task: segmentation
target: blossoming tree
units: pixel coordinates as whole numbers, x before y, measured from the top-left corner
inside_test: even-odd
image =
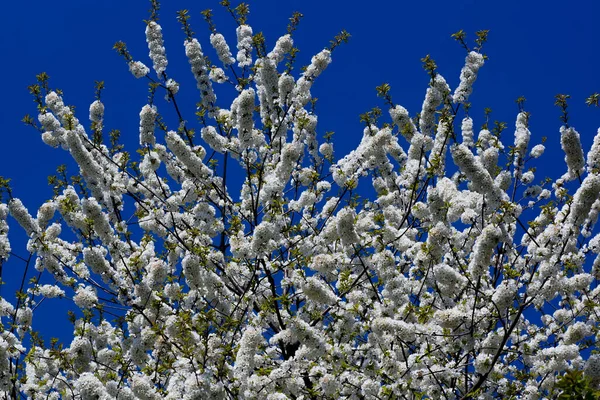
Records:
[[[296,50],[291,37],[302,15],[296,14],[271,51],[247,23],[248,7],[221,2],[237,20],[237,53],[233,52],[207,11],[203,13],[211,31],[210,42],[222,67],[211,65],[192,31],[187,11],[180,12],[185,51],[199,90],[198,123],[188,122],[179,111],[178,84],[169,74],[156,0],[145,33],[154,72],[131,55],[123,42],[115,45],[136,78],[149,80],[151,97],[140,113],[138,160],[114,143],[103,142],[104,104],[100,101],[101,82],[88,114],[93,126],[89,133],[42,73],[31,90],[39,107],[38,124],[30,117],[24,121],[40,129],[44,143],[68,151],[80,169],[79,179],[54,178],[55,196],[40,207],[35,218],[2,179],[4,204],[0,204],[0,263],[11,255],[6,219],[11,215],[25,230],[35,269],[52,277],[54,284],[31,283],[19,292],[14,303],[0,297],[0,394],[3,398],[98,399],[287,399],[540,398],[557,396],[567,386],[564,376],[584,379],[587,388],[600,380],[600,357],[589,354],[598,334],[599,311],[600,235],[593,233],[600,209],[600,131],[586,157],[577,132],[568,121],[567,95],[556,97],[564,116],[560,136],[568,171],[558,180],[537,184],[530,166],[544,151],[544,144],[530,145],[529,117],[520,98],[513,142],[499,140],[503,125],[475,130],[468,101],[472,86],[486,58],[481,52],[488,32],[480,31],[472,49],[461,31],[454,35],[468,52],[457,89],[451,89],[429,56],[422,61],[431,78],[420,113],[413,115],[392,100],[389,84],[376,88],[389,110],[389,120],[378,107],[363,115],[364,129],[359,148],[336,160],[330,135],[318,134],[317,117],[311,110],[311,87],[331,61],[333,51],[350,36],[343,31],[298,74],[292,73]],[[43,343],[31,329],[36,303],[51,297],[69,297],[82,312],[73,314],[74,334],[71,343]],[[214,86],[232,84],[237,94],[232,102],[219,101]],[[158,107],[175,107],[179,126],[167,127]],[[231,187],[232,174],[243,175],[241,187]],[[153,101],[158,93],[166,95],[165,104]],[[587,101],[598,104],[598,94]],[[359,203],[357,193],[369,198]]]

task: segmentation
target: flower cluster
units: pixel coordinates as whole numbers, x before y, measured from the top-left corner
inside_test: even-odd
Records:
[[[104,115],[104,107],[103,103],[99,100],[95,100],[90,106],[89,111],[89,116],[90,120],[96,124],[96,129],[101,129]]]
[[[267,56],[268,58],[273,60],[277,64],[284,60],[285,55],[291,51],[293,47],[293,40],[290,34],[286,34],[278,39],[274,48]]]
[[[203,54],[202,49],[199,43],[195,38],[191,40],[186,40],[185,45],[185,52],[191,67],[192,71],[197,82],[197,87],[201,93],[202,105],[211,112],[214,108],[216,99],[209,76],[205,58]]]
[[[562,126],[560,130],[561,136],[561,144],[562,148],[565,153],[565,159],[568,169],[565,179],[574,179],[579,176],[583,171],[585,161],[579,133],[571,127]]]
[[[484,63],[484,56],[476,51],[470,51],[465,60],[465,64],[461,71],[459,85],[456,89],[452,97],[454,103],[465,103],[472,92],[472,87],[477,77],[478,72]]]
[[[11,249],[10,243],[8,238],[8,234],[9,228],[7,222],[6,222],[9,211],[7,204],[0,204],[0,263],[8,259]]]
[[[228,66],[235,63],[235,59],[233,58],[229,47],[223,35],[218,33],[214,33],[210,35],[210,40],[211,44],[216,51],[220,61],[226,66]]]
[[[145,105],[140,112],[139,116],[140,116],[139,140],[142,147],[148,145],[153,146],[156,140],[154,135],[155,125],[155,121],[158,114],[156,106],[152,105]]]
[[[146,39],[149,50],[149,55],[153,63],[153,67],[157,75],[161,76],[165,71],[168,63],[164,46],[162,34],[162,29],[160,25],[154,21],[150,21],[147,25],[146,30]],[[134,76],[138,77],[139,73],[134,72]]]
[[[129,69],[133,76],[137,78],[138,79],[146,76],[150,71],[148,67],[146,65],[139,61],[132,61],[130,62],[129,63]]]
[[[252,36],[253,32],[251,27],[247,25],[241,25],[236,29],[237,39],[237,47],[238,51],[237,56],[238,66],[243,67],[250,66],[252,62],[251,54],[252,46]]]

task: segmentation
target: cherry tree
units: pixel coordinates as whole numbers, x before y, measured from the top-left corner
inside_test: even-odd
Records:
[[[385,109],[376,108],[360,116],[364,126],[359,147],[342,157],[334,156],[334,138],[319,131],[310,90],[349,34],[343,31],[300,72],[295,66],[294,33],[302,14],[293,14],[286,32],[271,49],[247,22],[249,6],[220,2],[237,21],[235,49],[216,28],[210,9],[202,13],[211,33],[205,44],[195,37],[186,10],[177,15],[184,31],[183,48],[199,92],[196,122],[180,113],[179,83],[170,74],[156,0],[145,31],[151,68],[131,54],[124,43],[114,45],[135,78],[148,80],[151,95],[139,114],[139,149],[131,153],[118,144],[116,132],[104,132],[103,83],[97,83],[96,100],[89,107],[90,130],[65,102],[69,94],[51,89],[47,74],[40,74],[31,89],[39,114],[24,121],[40,130],[44,143],[69,153],[79,169],[78,177],[53,176],[54,195],[33,214],[2,179],[3,202],[0,206],[0,263],[12,256],[6,219],[12,216],[28,235],[32,266],[54,283],[29,282],[12,301],[0,297],[0,393],[3,398],[96,399],[431,399],[552,398],[575,387],[591,393],[600,380],[600,357],[591,353],[599,330],[600,236],[594,230],[600,209],[600,130],[586,156],[576,129],[570,124],[566,94],[555,98],[561,112],[560,141],[565,154],[566,172],[558,179],[537,181],[533,167],[546,148],[531,137],[524,100],[519,98],[513,138],[501,140],[504,124],[475,126],[468,100],[478,73],[488,58],[482,53],[488,31],[479,31],[472,46],[462,31],[453,35],[467,52],[458,87],[452,90],[429,55],[422,60],[430,79],[421,110],[411,112],[393,101],[389,84],[376,87]],[[71,343],[45,342],[31,329],[37,303],[47,298],[66,298],[81,311],[71,314],[73,337]],[[219,99],[217,86],[230,86],[236,91],[232,101]],[[179,119],[172,127],[162,115],[169,107]],[[204,48],[212,46],[219,60],[208,60]],[[587,101],[597,105],[600,95],[594,94]]]

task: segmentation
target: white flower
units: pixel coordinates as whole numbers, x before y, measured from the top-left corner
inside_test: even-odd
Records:
[[[0,263],[3,261],[8,259],[11,249],[10,243],[8,237],[8,233],[9,227],[6,221],[9,212],[8,205],[0,203]]]
[[[57,206],[56,202],[50,201],[45,203],[39,208],[36,219],[37,223],[40,228],[45,228],[49,222],[53,217],[56,210]]]
[[[515,134],[514,151],[515,158],[513,163],[515,167],[515,178],[518,179],[521,173],[522,167],[523,169],[525,155],[530,138],[530,132],[527,126],[527,114],[523,112],[520,112],[517,117]]]
[[[542,193],[542,189],[539,185],[535,185],[527,188],[524,193],[524,196],[529,197],[536,197],[541,195]],[[549,194],[549,190],[548,192],[546,189],[547,193],[544,193],[544,195]]]
[[[463,277],[460,272],[456,270],[447,264],[440,264],[435,266],[433,270],[436,281],[441,291],[444,295],[451,296],[456,295],[462,288],[466,282],[466,278]]]
[[[166,58],[165,47],[164,49],[162,34],[162,29],[160,25],[154,21],[150,21],[147,25],[146,30],[146,39],[149,50],[149,55],[153,62],[153,67],[157,74],[157,75],[161,76],[166,69],[168,62]]]
[[[584,370],[584,374],[591,379],[596,380],[600,377],[600,354],[591,354],[585,364]]]
[[[569,216],[569,220],[573,225],[578,226],[582,223],[588,215],[592,205],[600,193],[600,176],[596,174],[586,176],[581,185],[573,197],[572,208]]]
[[[69,151],[81,169],[83,177],[88,185],[92,190],[97,189],[103,182],[104,175],[101,167],[90,152],[86,148],[82,142],[79,131],[73,130],[68,130],[66,136],[66,142],[69,147]]]
[[[139,61],[132,61],[130,62],[129,63],[129,68],[130,72],[134,75],[134,77],[138,79],[143,77],[147,75],[149,73],[149,69],[146,65]]]
[[[517,291],[517,283],[511,280],[509,281],[505,280],[496,288],[492,297],[492,301],[494,305],[498,308],[499,312],[504,313],[512,304],[515,299],[515,295]]]
[[[108,394],[106,393],[106,389],[102,383],[94,374],[89,372],[85,372],[75,381],[75,386],[78,391],[80,395],[82,400],[108,400],[109,398]]]
[[[320,52],[311,58],[311,63],[304,72],[303,76],[312,80],[320,75],[331,62],[331,52],[326,49]]]
[[[448,309],[440,310],[435,313],[435,319],[442,327],[446,328],[455,329],[469,319],[465,311],[457,307],[453,307]]]
[[[315,203],[317,199],[315,193],[307,190],[303,192],[300,196],[297,201],[293,200],[288,203],[288,208],[293,210],[299,212],[306,207],[310,207]]]
[[[209,75],[209,79],[214,82],[219,83],[223,83],[227,82],[227,77],[223,69],[218,67],[214,67],[210,69]]]
[[[271,241],[276,238],[279,232],[277,228],[271,223],[267,221],[263,221],[262,223],[255,228],[251,244],[252,250],[255,254],[259,254],[263,253],[268,252],[272,249],[274,242]]]
[[[401,133],[410,141],[416,132],[416,128],[412,120],[409,115],[408,111],[403,107],[398,105],[390,109],[390,115],[394,124],[398,127]]]
[[[423,104],[419,123],[419,127],[423,135],[430,137],[436,124],[435,117],[436,108],[441,105],[445,97],[449,95],[450,89],[445,80],[441,75],[437,74],[431,86],[427,90]]]
[[[179,83],[172,79],[168,79],[166,83],[166,86],[169,91],[174,95],[179,92]]]
[[[251,374],[254,368],[254,355],[260,343],[264,341],[261,331],[249,325],[245,330],[239,343],[239,348],[237,352],[235,364],[233,369],[236,379],[243,381]]]
[[[40,295],[41,295],[47,298],[62,297],[64,297],[65,293],[62,289],[55,285],[51,285],[45,284],[47,285],[43,285],[38,288]]]
[[[252,89],[244,89],[237,98],[239,108],[237,114],[237,125],[238,135],[242,148],[245,149],[249,148],[252,144],[253,138],[252,134],[254,125],[254,119],[253,119],[255,100],[255,91]]]
[[[529,184],[533,181],[535,176],[533,172],[531,171],[526,171],[521,177],[521,182],[522,182],[527,185],[528,184]]]
[[[23,204],[20,199],[14,198],[9,201],[8,206],[8,210],[13,218],[18,222],[20,226],[24,229],[28,236],[39,231],[39,227],[35,220],[29,213],[27,209]]]
[[[223,35],[218,33],[214,33],[210,35],[210,40],[211,44],[216,51],[219,59],[222,63],[226,66],[233,64],[235,60],[232,56],[230,49]]]
[[[87,309],[92,308],[98,303],[98,298],[93,287],[80,285],[76,291],[76,295],[73,298],[73,300],[77,306],[83,309]]]
[[[456,103],[465,103],[472,91],[472,86],[476,79],[478,71],[484,63],[484,59],[483,55],[472,50],[467,56],[465,60],[465,64],[461,71],[460,82],[453,96],[453,101]]]
[[[238,51],[237,56],[238,66],[241,67],[250,66],[252,63],[251,53],[252,49],[252,28],[247,25],[241,25],[236,29],[237,39],[237,47]]]
[[[574,179],[582,173],[585,164],[583,150],[581,145],[579,133],[571,127],[562,126],[560,129],[561,137],[561,144],[562,148],[565,153],[565,161],[568,168],[567,177],[570,179]]]
[[[104,114],[104,107],[103,103],[99,100],[95,100],[90,106],[89,111],[89,117],[91,121],[101,126]]]
[[[492,209],[496,208],[502,200],[508,199],[508,196],[497,186],[496,186],[489,173],[483,166],[479,160],[475,158],[470,149],[466,146],[462,144],[460,145],[452,145],[451,152],[454,163],[458,166],[460,170],[471,182],[474,190],[486,196],[486,200]]]
[[[287,73],[283,73],[279,78],[278,84],[279,96],[280,105],[285,105],[289,100],[289,94],[293,91],[295,84],[293,77]]]
[[[184,44],[186,55],[190,64],[192,71],[197,82],[197,87],[201,93],[202,104],[212,115],[216,101],[216,96],[213,90],[211,82],[208,75],[208,70],[202,49],[198,41],[195,38],[191,40],[186,40]]]
[[[588,172],[600,172],[600,127],[596,135],[595,135],[593,143],[591,148],[587,155],[587,168]]]
[[[478,237],[474,246],[469,265],[469,269],[474,279],[478,278],[487,272],[494,249],[501,237],[501,232],[499,228],[491,224],[486,226]]]
[[[206,127],[202,128],[201,133],[202,139],[214,150],[220,153],[225,152],[228,141],[226,137],[222,136],[217,132],[215,128],[211,126]]]
[[[182,164],[186,166],[192,175],[201,180],[208,178],[212,175],[212,170],[205,165],[202,161],[202,157],[198,157],[197,152],[194,152],[183,140],[179,135],[179,134],[173,131],[168,131],[166,138],[167,146],[175,155]],[[203,149],[198,149],[200,154],[206,154]]]
[[[337,232],[344,246],[348,246],[358,242],[359,238],[356,232],[355,225],[355,219],[356,215],[355,211],[351,208],[347,207],[339,211],[337,215]]]
[[[321,280],[315,277],[308,277],[302,287],[303,292],[307,298],[319,304],[331,305],[336,303],[338,299],[330,287]]]
[[[182,265],[183,271],[185,275],[187,283],[191,289],[196,290],[202,286],[201,278],[200,265],[200,261],[197,255],[188,254],[184,257],[182,261]]]
[[[153,146],[155,143],[155,138],[154,134],[155,126],[155,121],[158,113],[156,106],[146,104],[140,112],[140,126],[139,130],[140,136],[140,145],[142,146],[149,145]]]
[[[97,200],[93,197],[82,199],[82,206],[85,216],[91,220],[96,234],[107,244],[112,243],[114,239],[114,231],[109,221],[108,215],[102,211],[101,207]]]
[[[592,335],[592,330],[590,326],[583,322],[579,321],[572,325],[568,327],[568,328],[564,335],[565,340],[565,344],[574,344],[578,342],[588,336]]]
[[[293,47],[293,40],[290,34],[286,34],[278,39],[274,48],[267,56],[269,58],[273,60],[277,64],[281,62],[286,54],[290,52]]]
[[[372,321],[372,328],[374,333],[381,335],[386,332],[392,333],[403,340],[401,341],[410,342],[415,340],[415,333],[414,325],[411,324],[399,319],[398,320],[386,317],[379,317]]]
[[[532,158],[538,158],[544,153],[545,147],[544,145],[540,144],[536,145],[531,149],[531,150],[530,154]]]
[[[331,143],[322,143],[319,148],[319,151],[324,157],[329,159],[330,158],[333,156],[333,147]]]
[[[462,144],[470,148],[474,146],[474,142],[473,121],[470,117],[465,117],[462,121],[461,129],[462,135]]]
[[[108,262],[105,258],[107,251],[103,248],[99,246],[85,248],[83,251],[84,259],[85,263],[89,266],[94,273],[99,275],[110,274],[110,266]]]

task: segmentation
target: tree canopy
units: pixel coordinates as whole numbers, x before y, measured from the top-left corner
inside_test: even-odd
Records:
[[[236,45],[231,46],[215,24],[211,9],[201,13],[210,31],[209,40],[195,34],[189,11],[179,11],[185,54],[199,94],[195,100],[177,95],[182,84],[170,73],[157,0],[152,0],[145,32],[150,62],[141,61],[122,41],[113,46],[135,78],[148,81],[148,101],[139,112],[139,148],[127,149],[119,142],[120,132],[103,126],[111,105],[103,103],[104,82],[98,82],[88,116],[65,103],[69,96],[56,88],[44,72],[29,89],[37,105],[37,116],[24,118],[49,146],[68,152],[78,167],[78,174],[70,178],[62,167],[50,179],[55,194],[32,215],[4,177],[0,181],[0,264],[13,257],[6,219],[12,216],[28,235],[26,269],[35,268],[39,277],[23,283],[14,301],[0,297],[0,393],[4,398],[127,399],[386,399],[595,398],[600,377],[600,357],[595,352],[599,316],[600,238],[596,226],[600,205],[600,129],[586,152],[569,113],[569,95],[560,94],[554,99],[561,122],[557,127],[567,169],[557,180],[537,176],[546,141],[531,135],[525,98],[518,98],[514,130],[503,123],[470,115],[469,95],[486,57],[487,30],[452,35],[465,53],[458,86],[452,89],[429,54],[420,61],[430,80],[420,112],[411,112],[394,100],[392,87],[385,82],[375,89],[382,103],[359,116],[364,127],[359,147],[341,157],[335,154],[336,135],[320,131],[311,89],[351,35],[343,30],[303,68],[296,63],[295,32],[303,14],[292,14],[286,33],[271,46],[248,24],[249,5],[220,2],[236,23]],[[43,341],[30,326],[41,300],[66,297],[80,310],[71,314],[72,342]],[[195,117],[181,114],[181,102],[197,101]],[[589,106],[598,106],[598,93],[586,99]],[[217,58],[207,58],[209,44]]]

